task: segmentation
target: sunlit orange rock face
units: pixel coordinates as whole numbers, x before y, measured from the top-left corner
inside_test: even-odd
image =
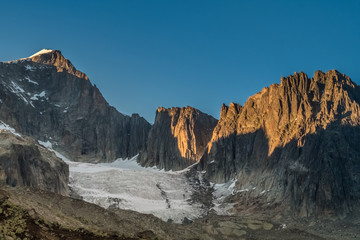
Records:
[[[189,107],[177,108],[168,108],[168,109],[161,107],[157,109],[155,122],[149,134],[149,137],[147,143],[147,148],[141,155],[141,160],[142,164],[150,166],[154,165],[167,170],[171,169],[174,170],[182,169],[200,160],[212,135],[213,130],[218,120],[194,108],[187,106]]]
[[[281,79],[281,84],[274,84],[249,98],[243,107],[232,102],[229,107],[223,105],[221,109],[221,116],[218,124],[215,129],[210,145],[209,152],[213,142],[233,134],[241,135],[254,132],[260,129],[264,130],[269,143],[269,155],[273,152],[275,148],[283,146],[293,139],[297,139],[301,146],[302,138],[308,134],[315,133],[318,128],[326,129],[327,125],[336,120],[338,116],[344,116],[339,119],[342,124],[359,125],[360,121],[359,116],[359,105],[354,98],[358,92],[356,85],[352,82],[350,78],[334,70],[324,73],[318,70],[312,79],[302,72]]]
[[[62,55],[61,51],[57,50],[52,50],[42,54],[34,55],[30,57],[31,61],[43,64],[54,66],[57,68],[58,72],[62,72],[64,71],[71,74],[84,79],[89,80],[89,79],[86,74],[76,69],[71,62]]]
[[[348,77],[334,70],[324,73],[318,70],[311,79],[303,72],[281,79],[281,84],[274,84],[249,98],[243,106],[232,103],[228,106],[222,105],[220,119],[214,130],[212,138],[197,168],[205,172],[209,179],[214,182],[224,182],[237,179],[236,188],[240,192],[234,196],[237,205],[236,209],[242,208],[255,199],[259,204],[255,206],[283,206],[302,216],[306,216],[326,214],[345,214],[351,211],[360,198],[360,153],[358,145],[360,141],[360,88]]]

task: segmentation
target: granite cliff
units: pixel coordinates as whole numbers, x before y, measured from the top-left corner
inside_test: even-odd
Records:
[[[305,73],[297,73],[286,78],[282,78],[280,84],[274,84],[249,98],[243,106],[233,103],[228,107],[224,105],[221,109],[221,116],[208,147],[198,166],[200,170],[207,170],[206,174],[209,179],[216,182],[223,182],[234,180],[236,188],[232,201],[236,202],[235,209],[247,211],[280,207],[290,210],[301,216],[328,215],[334,214],[343,215],[352,211],[354,207],[358,205],[360,198],[360,153],[357,144],[360,140],[360,88],[348,77],[332,69],[326,73],[317,70],[313,78],[309,78]]]
[[[188,106],[181,108],[168,108],[168,109],[161,107],[157,109],[154,125],[151,128],[147,142],[147,146],[145,150],[140,153],[140,163],[146,166],[155,166],[169,170],[180,170],[200,160],[205,150],[207,145],[211,138],[212,132],[218,120],[194,108]]]
[[[126,158],[135,156],[140,150],[144,148],[151,125],[143,118],[136,114],[128,116],[122,114],[108,104],[97,87],[92,85],[87,76],[78,70],[57,50],[48,50],[44,49],[30,57],[0,64],[0,119],[15,128],[18,132],[43,141],[50,141],[54,148],[69,156],[74,160],[94,162],[103,161],[112,161],[119,157]]]
[[[69,177],[69,166],[60,159],[52,152],[40,145],[31,138],[12,133],[6,130],[0,129],[0,186],[7,185],[14,186],[27,186],[53,192],[64,195],[68,195],[69,193],[68,183]]]

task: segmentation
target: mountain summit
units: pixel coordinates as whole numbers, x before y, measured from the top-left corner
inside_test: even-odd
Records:
[[[83,73],[77,70],[70,61],[63,56],[60,50],[55,50],[43,49],[28,58],[32,60],[31,61],[47,65],[51,65],[57,67],[58,72],[62,72],[64,71],[76,76],[80,78],[85,78],[83,79],[89,80],[86,74]]]
[[[139,153],[146,143],[147,135],[150,129],[150,124],[143,118],[136,114],[129,116],[120,113],[108,104],[97,87],[93,86],[86,75],[75,68],[68,59],[63,56],[59,50],[48,50],[44,49],[28,58],[0,64],[0,120],[16,129],[20,133],[45,142],[50,141],[56,149],[78,161],[112,161],[118,158],[132,157]]]
[[[56,50],[47,49],[43,49],[38,52],[29,57],[30,58],[34,57],[38,55],[45,54],[55,51]]]

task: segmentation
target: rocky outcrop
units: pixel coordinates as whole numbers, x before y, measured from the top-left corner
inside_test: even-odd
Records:
[[[67,164],[60,159],[52,152],[38,144],[36,141],[28,137],[16,135],[7,131],[0,130],[0,185],[21,186],[27,186],[57,193],[64,195],[68,195],[69,193],[68,185],[69,175],[69,169]]]
[[[157,109],[155,120],[155,122],[149,134],[146,151],[145,149],[141,154],[140,159],[141,164],[148,166],[155,166],[169,170],[177,170],[182,169],[198,161],[199,161],[205,150],[208,143],[211,138],[212,132],[218,120],[198,110],[188,106],[189,107],[177,108],[172,108],[166,109],[162,107]]]
[[[236,104],[222,107],[220,120],[214,131],[211,142],[199,165],[199,169],[206,170],[208,178],[216,182],[235,180],[238,192],[234,197],[238,209],[249,209],[248,203],[256,200],[258,208],[261,202],[266,209],[272,206],[282,206],[291,210],[302,216],[329,214],[347,214],[360,199],[360,153],[356,144],[360,139],[360,89],[350,78],[332,69],[326,73],[318,71],[311,80],[305,73],[296,73],[292,76],[281,79],[281,84],[274,84],[249,98],[243,107]]]
[[[69,60],[63,57],[60,51],[43,50],[29,58],[4,63],[0,63],[0,119],[12,126],[19,132],[43,141],[50,141],[55,149],[77,161],[87,161],[91,162],[106,161],[112,161],[119,157],[124,158],[132,157],[145,147],[147,136],[151,126],[145,119],[136,114],[128,116],[122,114],[108,104],[97,87],[92,85],[86,75],[75,69]]]

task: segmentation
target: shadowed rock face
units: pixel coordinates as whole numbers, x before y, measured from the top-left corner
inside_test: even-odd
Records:
[[[68,186],[69,171],[68,166],[52,152],[36,143],[33,139],[26,137],[20,137],[4,131],[0,130],[0,185],[6,184],[12,186],[28,186],[65,195],[68,195],[69,191]]]
[[[54,148],[69,156],[74,160],[81,161],[111,161],[120,157],[124,158],[131,157],[139,153],[140,149],[144,148],[151,125],[144,119],[138,115],[127,116],[120,113],[108,104],[97,87],[92,85],[86,75],[76,70],[70,62],[62,56],[60,51],[49,51],[44,53],[35,55],[30,58],[0,64],[0,119],[13,127],[19,132],[39,140],[52,142]]]
[[[147,144],[147,148],[141,154],[140,161],[143,165],[150,166],[155,166],[169,170],[177,170],[182,169],[198,161],[199,161],[205,150],[208,143],[211,138],[212,132],[217,122],[214,118],[191,107],[175,108],[168,109],[162,108],[158,108],[156,115],[155,122],[150,132]]]
[[[302,216],[329,214],[345,214],[353,209],[354,204],[358,204],[360,197],[360,152],[356,144],[360,139],[360,113],[359,109],[360,91],[358,86],[348,77],[332,69],[326,73],[318,71],[311,80],[303,73],[296,73],[292,76],[281,79],[281,84],[274,84],[249,98],[243,107],[236,104],[222,107],[220,120],[214,131],[209,147],[200,162],[199,169],[207,171],[207,175],[212,181],[221,182],[237,179],[236,186],[239,191],[233,198],[238,203],[235,209],[250,209],[248,203],[256,199],[258,208],[262,204],[266,208],[282,205],[285,209],[290,209]]]

